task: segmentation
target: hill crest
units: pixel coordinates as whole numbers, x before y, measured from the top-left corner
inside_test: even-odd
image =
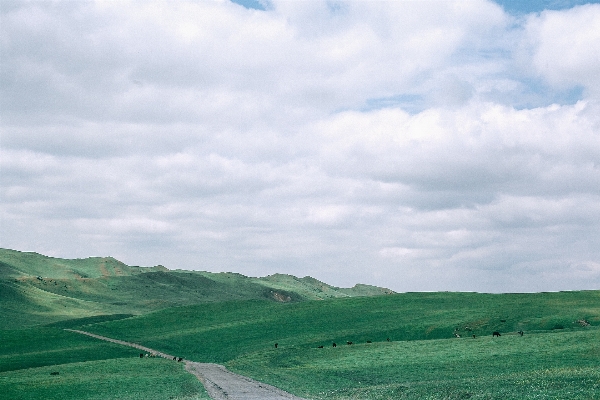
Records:
[[[299,278],[291,275],[277,274],[261,277],[248,277],[238,273],[215,273],[203,271],[170,270],[161,265],[150,267],[130,266],[112,257],[91,257],[83,259],[65,259],[50,257],[36,253],[5,249],[0,250],[0,328],[4,325],[28,326],[44,323],[51,323],[73,318],[85,318],[97,315],[116,314],[138,314],[163,308],[211,302],[238,300],[269,300],[279,302],[294,302],[344,297],[371,296],[392,294],[392,290],[366,285],[358,284],[351,288],[340,288],[332,286],[311,277]]]

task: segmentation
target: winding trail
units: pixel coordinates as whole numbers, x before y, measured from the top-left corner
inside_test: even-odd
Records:
[[[215,400],[305,400],[275,387],[232,372],[228,370],[223,366],[218,364],[193,362],[188,360],[182,360],[185,364],[185,369],[196,376],[203,384],[211,398]],[[67,331],[73,332],[89,336],[98,339],[122,345],[136,348],[144,351],[170,360],[174,360],[174,356],[134,343],[114,339],[79,330],[65,329]]]

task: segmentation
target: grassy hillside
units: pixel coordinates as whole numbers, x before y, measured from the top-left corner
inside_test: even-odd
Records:
[[[568,399],[600,399],[600,329],[589,329],[577,331],[560,331],[529,334],[522,337],[514,335],[493,338],[489,335],[475,339],[440,339],[352,345],[339,348],[309,349],[290,348],[252,353],[231,361],[226,365],[239,373],[273,384],[307,398],[320,399]]]
[[[62,330],[76,328],[137,343],[199,362],[219,362],[240,373],[270,383],[301,396],[313,399],[561,399],[565,398],[600,399],[600,291],[518,294],[426,293],[385,294],[390,291],[361,284],[349,289],[335,288],[309,277],[301,278],[278,274],[258,279],[232,273],[219,274],[127,266],[113,259],[59,260],[31,253],[0,250],[0,367],[0,392],[12,399],[71,399],[79,398],[112,399],[162,398],[207,399],[197,380],[183,370],[181,363],[157,359],[139,359],[139,351]],[[502,337],[492,338],[493,331],[501,332]]]
[[[235,371],[275,385],[298,395],[313,399],[470,398],[494,399],[553,398],[600,398],[600,291],[531,294],[411,293],[379,297],[352,298],[285,304],[262,301],[231,302],[174,308],[127,319],[90,325],[85,329],[105,335],[124,338],[199,361],[224,363]],[[492,331],[501,331],[502,337],[491,338]],[[517,335],[518,330],[526,331],[524,336]]]
[[[123,359],[111,359],[71,363],[58,366],[39,367],[0,373],[0,388],[3,398],[14,400],[58,399],[63,400],[86,400],[111,399],[162,400],[167,399],[190,400],[211,400],[202,385],[193,375],[185,371],[183,365],[159,358],[137,358],[131,357]]]
[[[0,248],[0,329],[11,329],[97,315],[128,314],[140,314],[169,307],[210,302],[257,299],[267,299],[279,302],[294,302],[314,299],[388,294],[389,290],[366,285],[358,285],[351,289],[336,288],[309,277],[299,278],[287,275],[275,275],[263,278],[252,278],[233,273],[215,273],[177,270],[171,271],[161,266],[151,267],[141,267],[129,266],[110,257],[97,257],[73,260],[58,259],[34,253],[26,253]]]
[[[226,302],[165,309],[137,317],[92,325],[86,328],[96,333],[144,343],[166,350],[182,354],[191,359],[210,362],[226,362],[245,354],[270,348],[277,342],[280,348],[312,348],[350,341],[355,343],[399,341],[435,339],[454,339],[456,333],[463,337],[491,335],[494,330],[511,336],[521,329],[529,333],[568,330],[576,331],[586,329],[578,320],[596,326],[600,325],[600,291],[584,291],[534,294],[421,293],[398,294],[387,296],[348,298],[285,304],[266,301]]]

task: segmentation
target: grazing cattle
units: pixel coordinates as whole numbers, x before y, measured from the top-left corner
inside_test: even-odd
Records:
[[[144,354],[142,353],[140,353],[139,357],[142,358],[144,357]]]
[[[498,331],[494,331],[496,332],[493,332],[493,337],[500,337],[501,335]]]
[[[176,362],[177,358],[176,355],[175,357],[174,355],[173,360],[175,360]]]
[[[518,334],[521,336],[525,335],[523,334],[525,333],[521,330],[517,332],[519,333]]]
[[[321,345],[317,347],[320,349],[325,348],[323,347],[325,346]]]
[[[475,340],[476,336],[474,333],[472,336]]]
[[[457,338],[461,338],[461,336],[457,333],[455,331],[454,336]]]
[[[354,342],[348,341],[347,340],[347,345],[352,345],[353,343]]]
[[[390,342],[390,338],[388,336],[387,341]]]
[[[179,362],[183,361],[183,358],[179,357],[177,361]]]
[[[53,372],[51,372],[50,375],[59,375],[59,372],[55,371]]]
[[[275,343],[274,346],[276,348],[278,348],[278,343]]]
[[[373,342],[369,340],[368,339],[366,343],[371,343]]]
[[[332,345],[332,347],[336,347],[338,345],[334,342]]]

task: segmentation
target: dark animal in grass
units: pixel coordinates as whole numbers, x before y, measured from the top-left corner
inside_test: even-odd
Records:
[[[390,342],[390,338],[388,336],[387,341]]]
[[[493,337],[500,337],[501,335],[498,331],[494,331],[496,332],[493,332]]]
[[[174,355],[173,360],[175,360],[176,362],[177,358],[176,355],[175,357]]]
[[[354,342],[348,341],[347,340],[347,345],[352,345],[353,343]]]
[[[366,343],[372,343],[372,341],[368,340],[367,339]]]
[[[323,347],[325,346],[321,345],[317,347],[320,349],[325,348]]]
[[[338,345],[334,342],[332,345],[332,347],[336,347]]]
[[[520,336],[523,336],[524,334],[525,333],[521,330],[517,332]]]
[[[144,354],[142,353],[140,353],[139,357],[142,358],[144,357]]]
[[[51,372],[50,375],[59,375],[59,372],[55,371],[53,372]]]
[[[276,348],[278,348],[278,343],[275,343],[274,346]]]
[[[476,336],[474,333],[472,336],[475,340]]]
[[[183,358],[179,357],[177,361],[179,362],[183,361]]]

